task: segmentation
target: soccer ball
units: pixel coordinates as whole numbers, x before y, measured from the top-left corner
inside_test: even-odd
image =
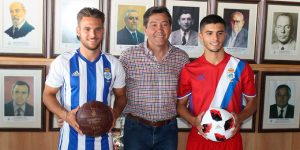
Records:
[[[235,121],[235,120],[232,114],[227,111],[227,110],[219,108],[210,108],[210,109],[206,111],[202,119],[201,124],[203,127],[202,131],[205,133],[205,138],[206,138],[213,141],[219,142],[224,141],[232,137],[232,131],[236,128],[234,127]]]

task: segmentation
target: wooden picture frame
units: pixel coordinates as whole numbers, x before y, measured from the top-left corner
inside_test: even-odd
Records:
[[[112,0],[110,6],[111,10],[109,26],[110,26],[110,32],[109,30],[110,35],[108,38],[110,39],[109,44],[110,53],[113,55],[118,56],[120,55],[122,51],[133,46],[138,44],[133,44],[132,36],[130,34],[128,30],[126,30],[125,20],[127,15],[131,14],[129,13],[134,13],[134,17],[133,17],[137,22],[134,28],[136,29],[137,36],[137,43],[141,43],[147,40],[146,39],[144,32],[143,21],[143,15],[147,9],[154,5],[154,1],[150,1],[130,0]]]
[[[180,48],[186,51],[190,58],[194,59],[197,58],[203,54],[203,46],[199,39],[199,30],[200,22],[208,13],[208,2],[206,1],[188,1],[168,0],[166,4],[167,8],[168,8],[173,19],[172,24],[172,32],[169,38],[170,43],[175,46]],[[184,45],[182,45],[182,36],[181,34],[182,30],[180,30],[180,16],[178,16],[182,13],[187,15],[191,14],[191,20],[190,31],[188,32],[189,36],[187,37],[189,37]]]
[[[42,90],[44,86],[45,74],[45,66],[21,66],[13,65],[15,66],[5,65],[0,65],[0,92],[0,109],[1,107],[0,116],[1,121],[0,124],[0,131],[45,131],[45,109],[42,103]],[[16,106],[20,106],[17,109]]]
[[[90,7],[99,9],[100,7],[100,2],[96,0],[54,0],[52,6],[52,15],[52,21],[52,31],[51,36],[52,34],[53,39],[51,39],[51,45],[50,56],[53,58],[64,52],[74,50],[79,48],[80,41],[77,38],[76,30],[77,24],[77,15],[80,10],[85,7]]]
[[[267,4],[266,12],[265,16],[266,20],[265,27],[265,39],[262,46],[264,50],[262,54],[262,63],[278,63],[295,64],[299,64],[300,60],[300,36],[299,38],[300,32],[300,9],[299,11],[300,2],[278,2],[268,1]]]
[[[250,63],[257,63],[257,47],[256,43],[257,43],[256,39],[257,35],[257,27],[258,9],[258,5],[259,1],[250,1],[244,0],[239,2],[235,1],[218,1],[217,14],[224,18],[227,24],[226,30],[227,34],[224,44],[225,51],[230,54],[239,58],[246,60]],[[230,36],[234,34],[234,31],[239,33],[235,36]],[[235,21],[232,21],[231,17],[235,16]],[[232,30],[232,26],[235,27],[235,30]],[[236,28],[241,26],[241,28]]]
[[[300,88],[300,72],[281,72],[264,71],[262,74],[261,96],[260,111],[259,128],[259,132],[300,132],[299,117],[300,107],[300,103],[297,99],[300,97],[300,93],[296,90]],[[282,117],[279,108],[283,107]]]
[[[1,13],[0,20],[1,24],[0,29],[3,32],[0,32],[0,56],[31,57],[46,57],[46,17],[47,19],[46,10],[46,0],[25,0],[21,1],[9,0],[4,0],[0,2]]]

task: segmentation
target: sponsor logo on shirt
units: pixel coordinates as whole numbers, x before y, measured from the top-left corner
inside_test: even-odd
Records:
[[[200,74],[197,79],[200,80],[205,80],[205,78],[203,74]]]
[[[72,73],[72,76],[79,76],[80,75],[78,71],[76,71]]]

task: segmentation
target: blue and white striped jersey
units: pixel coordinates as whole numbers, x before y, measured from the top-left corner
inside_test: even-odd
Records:
[[[56,88],[60,88],[60,103],[69,111],[76,108],[77,106],[81,106],[88,101],[96,100],[101,101],[110,106],[111,98],[113,94],[112,89],[115,88],[123,88],[125,85],[125,73],[123,68],[118,59],[111,55],[103,52],[95,61],[91,62],[81,55],[79,49],[73,51],[64,53],[56,58],[52,63],[47,77],[46,84],[51,87]],[[58,149],[65,150],[105,150],[112,149],[112,139],[110,133],[96,138],[78,134],[66,121],[60,131],[60,140]]]

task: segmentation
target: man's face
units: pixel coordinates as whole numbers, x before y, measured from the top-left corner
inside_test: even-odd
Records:
[[[129,13],[128,14],[128,18],[125,19],[125,23],[128,29],[132,31],[136,31],[137,29],[137,25],[139,17],[138,19],[138,13],[136,12],[131,12]]]
[[[147,35],[148,39],[148,46],[150,47],[157,46],[155,47],[165,46],[169,43],[168,40],[169,37],[171,32],[171,25],[169,22],[168,18],[165,14],[161,13],[157,13],[152,15],[149,17],[149,20],[146,27],[144,27],[145,34]]]
[[[214,23],[205,25],[199,34],[199,36],[202,42],[203,42],[204,48],[205,51],[214,52],[218,52],[222,50],[223,48],[224,43],[226,36],[225,27],[223,24],[219,23],[213,24]]]
[[[290,21],[289,17],[285,16],[279,16],[277,19],[276,25],[275,28],[275,33],[277,37],[277,38],[280,42],[284,44],[288,42],[290,38],[291,26],[291,19]]]
[[[12,91],[12,97],[16,104],[18,105],[22,105],[26,102],[29,95],[28,87],[25,85],[16,85]]]
[[[76,30],[79,37],[80,38],[81,46],[88,50],[98,50],[100,46],[100,44],[103,38],[104,32],[104,28],[101,19],[92,17],[83,17],[80,22]]]
[[[191,15],[192,14],[182,14],[179,19],[178,22],[178,23],[180,26],[180,27],[183,31],[187,31],[190,30],[190,29],[193,24],[194,23],[192,18]]]
[[[236,33],[240,32],[243,27],[245,22],[244,23],[244,19],[242,15],[242,14],[237,13],[233,15],[230,24],[231,22],[231,27],[234,33]]]
[[[14,3],[10,5],[10,12],[13,25],[16,26],[20,24],[25,18],[25,11],[20,3]]]
[[[276,92],[275,99],[276,97],[276,102],[277,106],[281,107],[281,108],[285,107],[288,103],[288,101],[290,97],[289,93],[288,95],[288,90],[285,88],[281,88]]]

